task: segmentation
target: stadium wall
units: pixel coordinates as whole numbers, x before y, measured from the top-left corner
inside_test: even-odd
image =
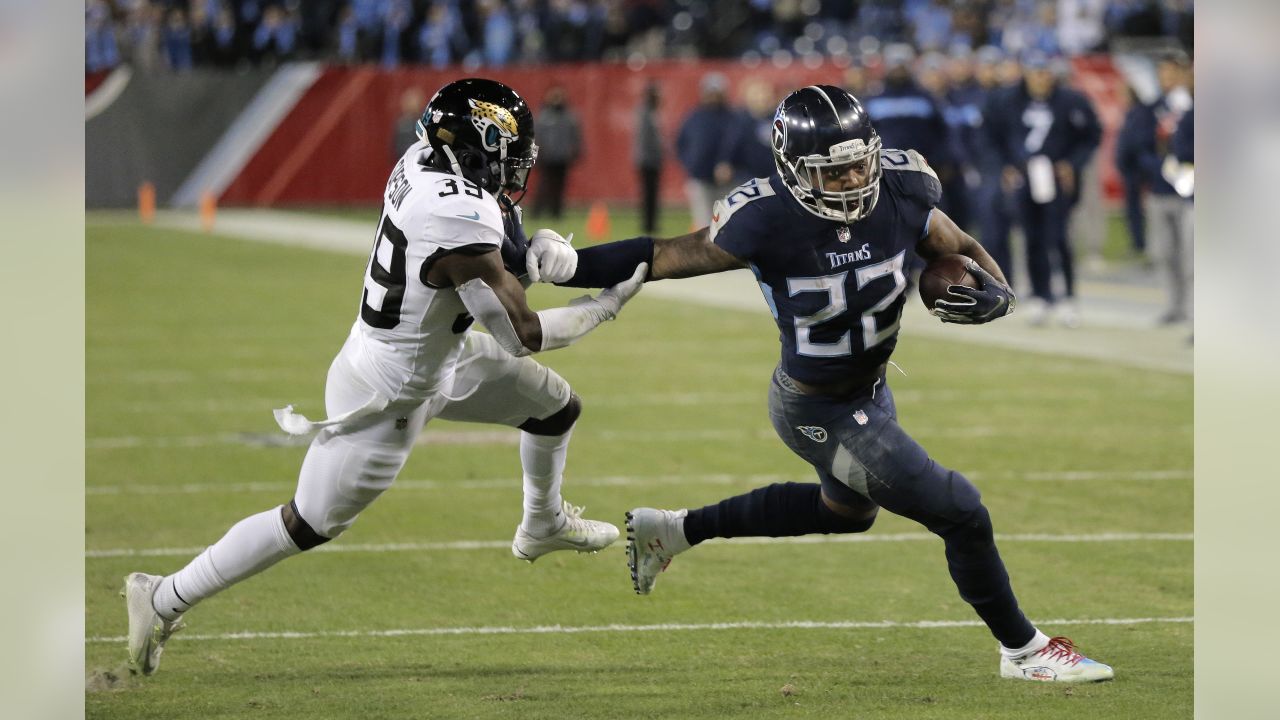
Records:
[[[126,73],[127,80],[118,94],[99,103],[96,94],[110,90],[112,83],[102,74],[86,79],[86,111],[85,138],[86,208],[134,206],[139,185],[146,181],[154,184],[158,201],[165,204],[274,73],[268,70],[243,73],[200,71],[181,75],[138,73]]]
[[[469,72],[408,67],[394,70],[362,66],[319,68],[312,83],[257,132],[253,147],[242,149],[244,160],[211,188],[222,204],[254,206],[353,205],[378,203],[390,167],[403,149],[392,148],[402,92],[415,85],[429,97],[436,88]],[[635,203],[640,195],[632,157],[632,131],[643,88],[652,80],[663,90],[661,116],[669,153],[662,180],[662,201],[684,203],[684,175],[674,157],[674,140],[684,116],[697,104],[699,80],[713,69],[727,74],[734,89],[747,77],[770,80],[780,92],[803,83],[839,83],[844,71],[832,62],[816,67],[746,67],[739,62],[666,61],[636,66],[592,64],[482,71],[484,75],[506,82],[524,94],[536,113],[548,88],[558,83],[567,89],[570,104],[583,121],[583,155],[567,181],[567,202],[581,204],[597,201]],[[183,180],[190,187],[194,170],[225,134],[272,75],[268,70],[241,75],[207,73],[134,77],[118,100],[86,123],[87,206],[130,206],[141,181],[155,182],[160,202],[170,203]],[[1095,161],[1108,201],[1120,198],[1120,184],[1112,162],[1115,134],[1123,118],[1121,79],[1107,56],[1077,59],[1073,82],[1094,100],[1105,132]],[[529,192],[536,192],[539,173],[535,171]],[[184,197],[202,189],[185,187]]]
[[[391,167],[402,151],[391,147],[401,94],[412,85],[421,88],[427,97],[448,82],[471,73],[425,69],[382,70],[363,68],[329,68],[276,130],[220,199],[227,204],[264,205],[377,203]],[[674,139],[685,114],[697,104],[699,78],[714,69],[726,74],[733,85],[748,77],[763,77],[784,88],[795,84],[797,71],[772,67],[749,69],[736,62],[647,63],[643,68],[598,64],[484,71],[484,75],[507,83],[527,98],[536,115],[545,92],[556,83],[565,86],[569,103],[583,122],[583,154],[569,177],[565,195],[571,204],[598,200],[636,202],[640,196],[632,156],[632,130],[643,89],[651,80],[659,83],[663,93],[661,116],[669,153],[662,181],[662,200],[682,203],[684,176],[674,157]],[[802,71],[806,82],[838,82],[843,71],[831,64]],[[536,192],[538,173],[534,172],[529,193]]]

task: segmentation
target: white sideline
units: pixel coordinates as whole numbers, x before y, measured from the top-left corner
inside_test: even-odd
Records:
[[[492,540],[488,541],[467,541],[375,544],[343,543],[322,545],[309,552],[318,553],[370,553],[493,550],[510,548],[510,540]],[[752,545],[757,544],[834,544],[916,542],[937,540],[936,536],[930,533],[912,533],[859,534],[845,535],[818,535],[776,538],[762,537],[746,537],[729,540],[713,539],[708,544]],[[1003,543],[1034,542],[1088,543],[1099,542],[1188,542],[1194,539],[1193,533],[1135,533],[1112,532],[1089,534],[1050,534],[1042,533],[1006,534],[996,533],[996,540]],[[127,557],[153,557],[192,556],[204,551],[203,547],[181,548],[126,548],[87,550],[84,556],[89,559]]]
[[[668,623],[644,625],[617,624],[578,626],[547,625],[522,627],[508,626],[442,627],[380,630],[241,632],[213,634],[178,634],[175,639],[186,641],[227,640],[298,639],[472,635],[563,634],[737,630],[882,629],[941,629],[986,627],[980,620],[945,620],[901,621],[884,620],[880,621],[792,621],[774,622],[752,621],[713,623]],[[1128,625],[1158,623],[1175,624],[1194,623],[1194,617],[1146,617],[1142,618],[1091,618],[1036,620],[1035,625],[1048,627],[1090,625]],[[85,639],[86,643],[122,643],[128,639],[124,636],[90,636]]]
[[[813,480],[812,474],[742,474],[714,473],[710,474],[665,475],[644,476],[630,475],[591,477],[570,477],[567,481],[570,487],[609,487],[704,484],[711,485],[760,484],[791,481],[804,482]],[[1002,472],[964,472],[970,480],[1019,480],[1033,482],[1143,481],[1188,480],[1194,478],[1191,469],[1145,469],[1126,471],[1104,471],[1082,470]],[[214,493],[289,492],[297,486],[294,482],[192,483],[165,485],[85,485],[85,496],[128,495],[174,495]],[[513,476],[502,478],[443,480],[397,479],[392,488],[401,491],[470,490],[520,488],[519,478]]]

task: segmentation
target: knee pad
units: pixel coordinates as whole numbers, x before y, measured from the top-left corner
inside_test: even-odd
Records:
[[[962,520],[953,524],[944,532],[939,532],[949,546],[962,551],[981,550],[994,544],[994,530],[989,513],[984,505],[980,505],[975,509],[967,514]]]
[[[517,427],[521,430],[535,435],[550,436],[558,436],[568,432],[573,426],[580,415],[582,404],[579,396],[571,392],[568,403],[560,410],[543,419],[530,418]]]
[[[315,531],[307,521],[302,518],[297,508],[296,501],[291,499],[289,504],[282,506],[281,513],[286,530],[294,543],[302,552],[327,542],[333,538],[321,535]]]

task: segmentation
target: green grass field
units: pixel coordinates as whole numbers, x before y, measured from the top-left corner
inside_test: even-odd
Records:
[[[292,559],[192,610],[155,677],[135,680],[125,671],[125,613],[117,592],[127,571],[173,572],[240,518],[288,500],[305,448],[283,442],[269,411],[290,402],[309,415],[321,415],[325,372],[356,314],[364,259],[93,219],[86,230],[86,716],[93,718],[1057,718],[1178,718],[1192,715],[1192,384],[1190,376],[905,337],[895,357],[911,374],[892,378],[903,423],[943,463],[967,473],[984,490],[1022,606],[1050,633],[1071,635],[1086,652],[1116,667],[1117,681],[1093,686],[1048,686],[999,680],[995,642],[957,595],[946,573],[941,544],[912,523],[883,514],[865,542],[713,542],[677,559],[649,598],[632,594],[622,543],[596,556],[556,553],[530,566],[513,559],[507,547],[521,511],[516,434],[497,428],[433,422],[395,486],[345,535],[321,550]],[[570,451],[565,497],[618,524],[633,505],[696,506],[782,478],[808,481],[809,470],[774,437],[765,412],[765,389],[777,356],[776,333],[767,312],[729,312],[642,296],[621,317],[572,348],[540,357],[570,381],[586,402]],[[563,302],[571,292],[539,286],[530,295],[536,308]],[[614,218],[616,234],[627,235],[630,218]]]

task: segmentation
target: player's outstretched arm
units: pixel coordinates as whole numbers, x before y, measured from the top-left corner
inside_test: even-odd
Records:
[[[933,313],[944,322],[962,324],[982,324],[1011,313],[1016,305],[1016,298],[998,265],[978,242],[958,227],[945,213],[935,208],[931,212],[927,234],[917,245],[917,253],[927,260],[950,254],[959,254],[967,257],[968,271],[978,279],[980,287],[975,289],[956,284],[949,287],[948,298],[935,301]]]
[[[638,293],[648,268],[646,263],[634,269],[631,277],[603,291],[594,297],[585,296],[576,300],[569,306],[534,312],[528,305],[524,288],[516,278],[503,267],[500,253],[496,249],[475,255],[457,253],[444,256],[431,267],[427,279],[434,285],[454,287],[467,310],[484,325],[504,349],[516,356],[565,347],[575,342],[600,324],[616,317],[623,305]]]
[[[745,268],[746,264],[711,241],[708,228],[703,228],[692,233],[674,238],[655,240],[653,261],[649,279],[654,280],[691,277],[736,269]]]
[[[577,253],[577,268],[572,278],[560,284],[565,286],[591,288],[612,286],[628,278],[639,264],[646,263],[652,268],[645,280],[692,277],[746,267],[743,262],[710,241],[708,227],[683,236],[659,239],[640,237],[603,244],[583,249]]]

